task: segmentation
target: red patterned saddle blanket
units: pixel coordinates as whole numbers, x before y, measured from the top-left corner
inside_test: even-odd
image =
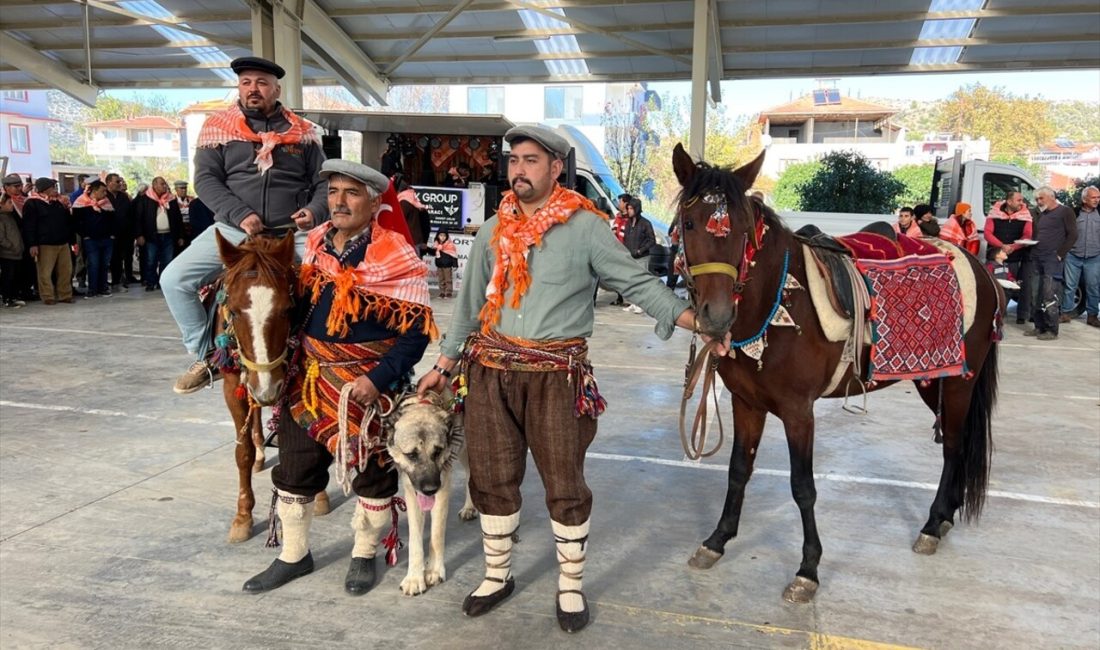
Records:
[[[899,236],[896,241],[873,233],[857,233],[836,239],[852,251],[855,264],[866,283],[871,300],[870,320],[872,332],[870,362],[867,375],[871,381],[905,380],[923,380],[966,374],[963,320],[963,299],[957,275],[948,256],[935,246],[919,239]]]

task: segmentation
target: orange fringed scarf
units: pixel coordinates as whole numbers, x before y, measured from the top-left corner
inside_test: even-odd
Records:
[[[346,336],[350,331],[350,325],[364,317],[372,318],[400,334],[406,333],[420,322],[421,331],[434,339],[438,338],[438,330],[432,314],[427,281],[428,269],[402,235],[374,224],[364,260],[355,267],[345,267],[324,248],[325,234],[333,227],[330,221],[310,232],[299,276],[299,293],[308,295],[315,304],[327,284],[334,284],[333,304],[326,321],[326,332],[333,336]]]
[[[498,222],[494,230],[490,243],[495,253],[495,262],[491,278],[486,288],[486,301],[479,314],[482,333],[488,333],[499,323],[507,289],[512,288],[510,304],[511,308],[518,308],[522,298],[530,286],[531,280],[527,263],[527,255],[531,246],[541,247],[543,235],[553,226],[566,222],[578,209],[592,212],[606,220],[607,215],[599,211],[590,200],[584,196],[555,184],[548,201],[531,216],[524,215],[514,194],[508,191],[502,200],[497,214]]]

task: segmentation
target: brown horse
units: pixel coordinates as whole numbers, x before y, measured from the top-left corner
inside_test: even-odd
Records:
[[[254,497],[250,475],[263,469],[264,461],[261,407],[273,405],[282,395],[290,353],[291,320],[296,279],[294,234],[290,233],[281,238],[255,236],[236,246],[215,232],[218,250],[226,269],[217,307],[220,312],[215,322],[214,336],[221,349],[235,354],[240,372],[223,371],[223,395],[237,430],[235,455],[238,472],[239,489],[236,514],[232,521],[228,538],[231,543],[243,542],[252,536]],[[329,510],[327,495],[322,491],[317,497],[316,514],[325,514]]]
[[[731,333],[735,346],[766,331],[766,353],[757,360],[738,350],[721,359],[717,370],[733,398],[734,438],[725,503],[718,525],[688,562],[695,568],[708,569],[722,556],[726,543],[737,534],[746,483],[750,477],[767,414],[775,414],[784,424],[789,451],[791,491],[801,514],[804,538],[802,564],[783,594],[789,602],[809,602],[816,592],[822,549],[815,522],[816,491],[813,474],[814,402],[821,397],[844,397],[843,385],[864,381],[848,369],[839,387],[828,392],[845,344],[828,342],[808,295],[796,291],[784,305],[798,327],[768,327],[786,282],[783,268],[806,288],[807,270],[799,241],[770,208],[745,196],[759,172],[765,154],[739,169],[731,170],[694,162],[679,144],[673,154],[673,167],[682,189],[678,214],[691,295],[698,314],[697,329],[715,339]],[[952,525],[957,510],[968,520],[979,517],[987,489],[991,448],[990,417],[997,390],[996,321],[1004,306],[1003,292],[976,259],[966,256],[976,276],[976,306],[973,324],[964,335],[966,364],[974,373],[917,383],[917,390],[928,407],[941,412],[943,469],[930,514],[912,550],[929,555]],[[718,212],[715,204],[724,201],[727,231],[715,229],[710,221]],[[863,368],[868,368],[869,349],[862,349]],[[886,386],[885,382],[867,387],[870,391]]]

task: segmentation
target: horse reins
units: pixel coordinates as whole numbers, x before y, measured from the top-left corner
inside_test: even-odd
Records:
[[[720,449],[724,441],[724,427],[718,407],[718,394],[716,389],[715,376],[720,358],[713,353],[718,341],[710,341],[704,345],[701,353],[697,355],[696,340],[693,336],[688,363],[685,367],[685,380],[679,418],[679,426],[681,442],[687,458],[694,461],[715,455]],[[718,416],[719,439],[711,450],[706,450],[708,406],[706,402],[709,392],[715,405],[715,412]],[[703,377],[702,396],[696,412],[690,434],[685,427],[685,419],[688,401],[692,396],[701,376]]]

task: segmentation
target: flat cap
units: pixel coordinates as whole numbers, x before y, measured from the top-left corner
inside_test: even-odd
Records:
[[[46,191],[53,186],[57,185],[57,181],[55,179],[47,177],[39,177],[34,182],[35,191],[39,193]]]
[[[189,183],[187,181],[183,180],[176,180],[173,184],[174,187],[188,187]]]
[[[571,148],[567,140],[548,127],[536,125],[524,125],[514,127],[506,132],[503,139],[511,145],[516,139],[530,139],[535,141],[543,147],[548,153],[560,159],[566,159]]]
[[[9,174],[3,177],[2,182],[3,185],[12,185],[17,184],[22,186],[24,182],[21,177],[17,174]]]
[[[323,164],[319,176],[326,180],[334,174],[338,174],[350,177],[363,183],[379,194],[385,192],[390,182],[389,178],[380,172],[366,165],[342,159],[327,159]]]
[[[255,70],[273,75],[278,79],[284,78],[285,70],[280,66],[273,62],[263,58],[257,57],[241,57],[231,61],[230,66],[234,72],[239,75],[242,72],[248,70]]]

